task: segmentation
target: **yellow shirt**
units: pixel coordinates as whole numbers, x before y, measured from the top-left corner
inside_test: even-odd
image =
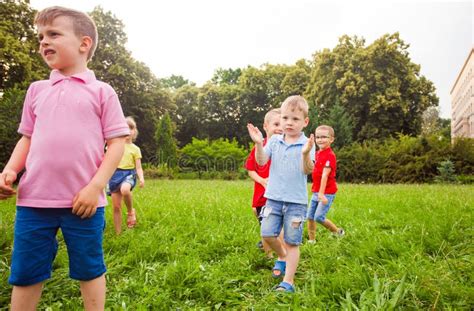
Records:
[[[126,142],[125,146],[125,150],[122,158],[118,166],[118,168],[123,169],[135,169],[136,164],[136,160],[142,158],[141,152],[139,147],[132,143],[128,144]]]

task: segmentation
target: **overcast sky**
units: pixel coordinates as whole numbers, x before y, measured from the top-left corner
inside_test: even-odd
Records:
[[[98,4],[124,22],[128,40],[127,48],[131,51],[134,58],[147,64],[158,78],[167,77],[172,74],[180,75],[200,85],[211,78],[217,68],[234,68],[250,65],[258,67],[264,63],[292,65],[300,58],[310,59],[313,53],[324,48],[334,48],[342,34],[362,36],[369,44],[384,34],[398,31],[404,41],[410,45],[409,52],[413,62],[421,65],[421,73],[435,84],[440,102],[441,117],[450,118],[450,91],[474,43],[473,19],[474,11],[472,1],[433,1],[423,0],[371,1],[248,0],[180,0],[156,1],[136,0],[132,1],[102,0],[31,0],[31,6],[38,10],[54,4],[90,12]]]

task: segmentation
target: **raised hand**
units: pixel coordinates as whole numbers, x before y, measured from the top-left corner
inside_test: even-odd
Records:
[[[313,147],[315,143],[314,136],[314,134],[311,134],[308,140],[304,146],[303,145],[302,152],[304,154],[308,154],[311,150]]]
[[[263,142],[263,136],[259,129],[250,123],[247,126],[249,134],[254,143],[258,144],[262,144]]]

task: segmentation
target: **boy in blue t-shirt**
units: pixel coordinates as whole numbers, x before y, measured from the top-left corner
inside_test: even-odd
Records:
[[[273,135],[263,148],[263,140],[261,132],[253,124],[248,124],[249,133],[255,144],[255,154],[258,165],[263,165],[271,158],[270,174],[265,194],[267,202],[262,212],[263,218],[261,230],[262,237],[277,254],[278,258],[272,272],[272,276],[276,278],[283,277],[283,281],[275,289],[279,291],[294,292],[294,277],[299,260],[299,246],[302,242],[303,226],[305,218],[308,200],[307,187],[307,175],[312,172],[314,165],[314,157],[315,153],[314,144],[308,143],[314,139],[313,133],[309,139],[302,132],[309,122],[308,113],[308,104],[302,96],[290,96],[281,104],[281,122],[283,130],[283,135]],[[284,231],[284,244],[278,238],[283,227]]]

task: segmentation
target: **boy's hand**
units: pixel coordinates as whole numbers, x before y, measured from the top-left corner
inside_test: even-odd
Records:
[[[95,186],[90,184],[85,187],[74,197],[73,202],[72,213],[77,215],[81,217],[82,219],[86,218],[91,217],[96,213],[99,196],[100,196],[102,189],[98,188]]]
[[[261,178],[259,182],[265,189],[267,188],[268,178]]]
[[[145,183],[144,179],[140,179],[139,182],[139,187],[142,188],[144,187]]]
[[[16,192],[14,188],[13,187],[13,183],[17,178],[17,173],[12,170],[6,169],[0,175],[0,200],[6,199],[16,194]]]
[[[303,145],[302,152],[304,154],[308,154],[311,150],[313,147],[315,143],[314,136],[314,134],[311,134],[308,140],[304,146]]]
[[[318,200],[324,204],[325,205],[329,204],[328,203],[328,200],[326,196],[323,194],[318,194]]]
[[[259,129],[253,125],[249,123],[250,124],[247,124],[248,131],[252,140],[257,144],[262,144],[263,142],[263,136]]]

